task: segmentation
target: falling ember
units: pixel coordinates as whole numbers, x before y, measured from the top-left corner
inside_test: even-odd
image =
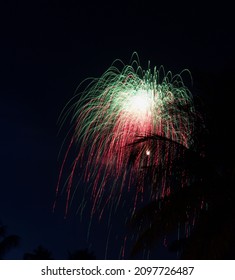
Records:
[[[78,147],[77,154],[72,166],[70,175],[67,181],[67,212],[74,176],[79,165],[84,169],[83,178],[85,183],[92,186],[93,211],[101,208],[100,212],[102,213],[104,206],[115,201],[120,203],[124,191],[134,190],[133,205],[133,210],[139,197],[144,192],[145,184],[145,166],[153,166],[155,171],[151,173],[151,182],[161,186],[151,192],[150,197],[163,197],[169,193],[170,187],[167,179],[172,173],[172,163],[177,155],[175,144],[186,149],[192,148],[195,144],[193,139],[195,112],[192,95],[185,86],[180,75],[173,76],[171,72],[164,73],[163,66],[158,71],[155,66],[152,71],[149,65],[146,71],[141,68],[136,53],[137,58],[128,65],[123,65],[119,70],[115,65],[118,61],[114,62],[108,70],[98,79],[92,79],[90,83],[83,91],[78,93],[66,107],[62,119],[62,124],[67,117],[71,116],[73,134],[62,165],[57,190],[61,183],[61,179],[67,157],[73,145]],[[160,180],[158,173],[159,166],[163,169]],[[146,137],[146,142],[141,140]],[[182,180],[182,186],[186,183]]]

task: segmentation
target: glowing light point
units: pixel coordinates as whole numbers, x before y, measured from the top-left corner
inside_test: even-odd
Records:
[[[150,150],[146,150],[146,155],[149,156],[150,154]]]

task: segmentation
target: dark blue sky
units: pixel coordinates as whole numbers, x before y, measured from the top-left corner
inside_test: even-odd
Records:
[[[87,77],[99,77],[117,57],[128,63],[133,51],[138,52],[143,68],[147,66],[148,61],[157,66],[163,65],[166,69],[177,73],[186,68],[190,70],[194,79],[194,90],[205,98],[214,113],[219,110],[222,115],[225,110],[226,99],[233,97],[225,96],[221,91],[221,96],[214,96],[211,92],[204,96],[205,85],[212,84],[227,73],[234,77],[234,33],[232,8],[219,3],[213,3],[213,6],[188,3],[184,5],[174,0],[174,4],[155,1],[154,5],[144,1],[119,1],[106,3],[83,1],[23,1],[6,2],[1,9],[1,34],[0,55],[1,59],[0,108],[0,124],[1,128],[0,147],[1,182],[0,187],[0,221],[7,225],[9,233],[18,234],[21,238],[21,246],[9,253],[8,258],[22,258],[23,254],[32,250],[41,244],[53,252],[54,258],[65,258],[67,251],[88,247],[96,254],[97,258],[104,258],[106,242],[105,221],[99,225],[95,222],[90,241],[86,242],[87,223],[79,221],[79,217],[72,208],[67,219],[63,219],[65,202],[61,201],[54,215],[52,210],[59,167],[57,159],[64,135],[57,136],[58,128],[57,119],[66,102],[72,97],[78,84]],[[116,241],[111,240],[108,249],[108,257],[114,258],[118,257]],[[112,225],[117,234],[123,235],[118,219]],[[226,119],[220,123],[220,129],[226,133]],[[227,113],[227,119],[233,117]]]

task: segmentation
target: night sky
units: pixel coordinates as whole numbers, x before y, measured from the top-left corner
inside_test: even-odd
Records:
[[[4,258],[11,259],[22,259],[25,252],[31,252],[40,244],[52,252],[54,259],[62,259],[67,257],[67,252],[87,248],[95,254],[97,259],[109,258],[119,258],[118,242],[113,239],[106,248],[107,231],[104,220],[100,224],[94,220],[89,241],[85,240],[88,228],[87,216],[80,222],[80,215],[76,214],[76,198],[66,219],[64,220],[65,198],[61,198],[54,214],[52,210],[60,164],[57,157],[67,130],[58,135],[59,127],[57,123],[60,112],[73,95],[79,83],[88,77],[100,77],[117,57],[128,64],[133,51],[138,52],[142,67],[147,67],[148,61],[157,66],[163,65],[165,69],[177,74],[184,69],[190,69],[194,81],[191,91],[199,96],[203,101],[205,111],[211,130],[209,150],[212,158],[216,163],[219,171],[234,167],[234,152],[232,136],[234,124],[233,105],[235,68],[234,59],[235,41],[233,8],[216,1],[213,5],[188,2],[184,5],[176,1],[154,1],[154,5],[145,1],[122,1],[98,2],[84,1],[26,1],[5,1],[1,4],[0,67],[1,71],[0,96],[0,124],[1,128],[0,147],[0,221],[7,226],[7,234],[17,234],[21,237],[20,246],[10,251]],[[123,234],[121,217],[113,221],[114,236]],[[160,248],[156,258],[177,258]]]

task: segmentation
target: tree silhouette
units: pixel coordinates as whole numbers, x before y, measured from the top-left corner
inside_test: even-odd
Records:
[[[132,257],[145,248],[153,248],[156,243],[162,236],[176,232],[179,227],[187,230],[171,244],[169,246],[169,250],[179,252],[180,258],[185,259],[227,259],[234,258],[235,215],[233,200],[234,202],[233,180],[229,180],[229,176],[225,178],[216,176],[212,182],[207,181],[195,184],[184,188],[159,201],[153,201],[134,215],[131,221],[132,226],[138,227],[140,233],[132,251]]]
[[[207,94],[207,102],[210,109],[208,118],[209,134],[206,139],[203,139],[205,150],[205,157],[201,156],[200,152],[196,152],[188,150],[180,155],[180,159],[171,163],[175,169],[185,170],[190,179],[187,186],[183,188],[174,186],[175,191],[171,192],[168,196],[158,200],[154,200],[134,214],[130,221],[130,226],[138,232],[138,238],[134,245],[131,253],[131,257],[135,256],[140,252],[147,248],[151,250],[156,243],[160,241],[161,237],[174,233],[176,239],[167,247],[172,251],[177,251],[181,259],[234,259],[235,255],[235,212],[234,201],[235,197],[234,184],[234,165],[233,161],[234,149],[233,140],[229,135],[234,119],[231,108],[231,104],[223,103],[225,99],[220,100],[221,93],[229,95],[230,92],[234,92],[234,86],[229,81],[234,79],[234,71],[224,73],[222,77],[208,77],[202,83]],[[148,166],[152,173],[159,171],[152,166]],[[221,111],[221,106],[225,107],[227,112]],[[144,137],[141,141],[148,141],[148,137]],[[159,141],[156,135],[155,141]],[[214,97],[210,100],[210,95]],[[178,232],[182,233],[177,236]]]
[[[52,257],[52,253],[48,250],[42,246],[40,245],[32,252],[34,253],[25,253],[23,257],[23,259],[28,260],[50,260],[54,259]]]
[[[90,252],[87,248],[85,249],[78,250],[71,252],[69,252],[68,255],[68,259],[71,260],[95,260],[96,258],[96,257],[93,252]]]
[[[19,244],[20,240],[19,236],[15,235],[7,235],[6,231],[6,227],[4,225],[0,225],[0,259],[3,259],[4,255],[13,248],[17,247]]]

